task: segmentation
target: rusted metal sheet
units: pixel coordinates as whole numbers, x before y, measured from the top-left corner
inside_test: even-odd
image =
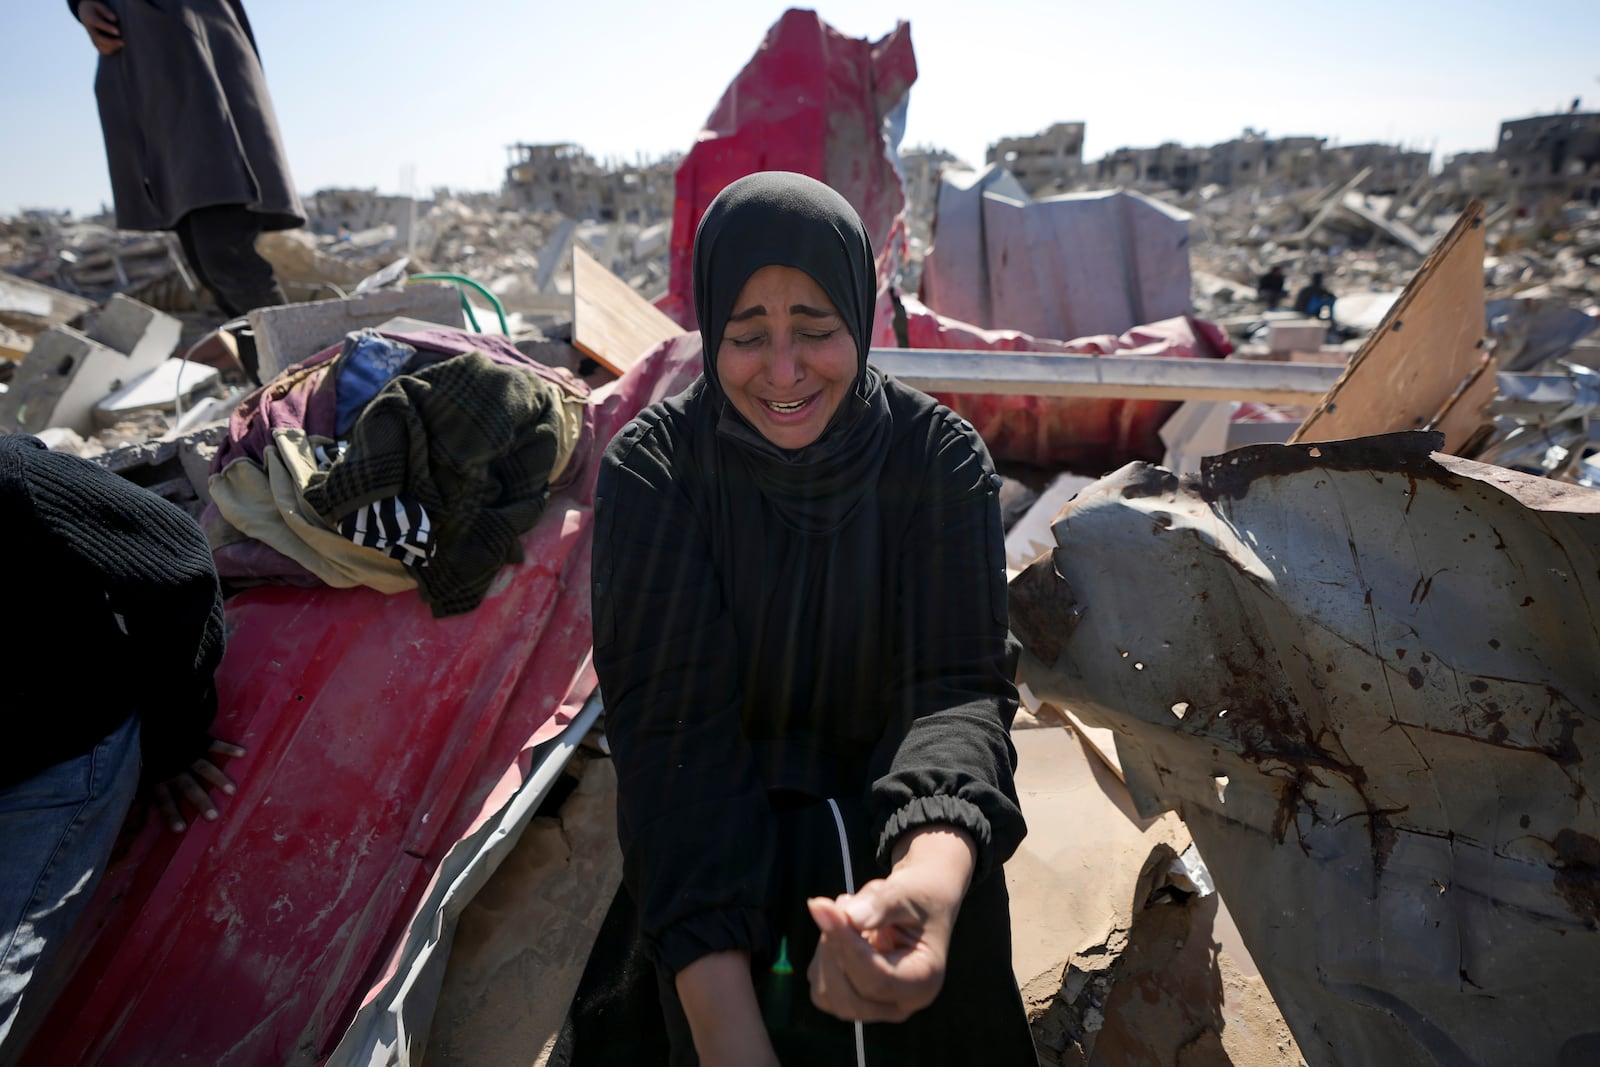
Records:
[[[1444,455],[1439,433],[1409,433],[1318,444],[1254,446],[1208,460],[1193,480],[1136,462],[1082,491],[1053,524],[1057,547],[1012,582],[1013,623],[1026,647],[1021,677],[1036,694],[1114,732],[1127,784],[1142,815],[1175,809],[1188,825],[1306,1059],[1314,1065],[1600,1063],[1600,812],[1585,780],[1600,707],[1600,493]]]

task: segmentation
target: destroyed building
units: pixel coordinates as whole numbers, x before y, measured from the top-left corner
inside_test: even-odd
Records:
[[[1152,148],[1118,148],[1097,161],[1088,169],[1098,185],[1161,186],[1187,192],[1205,181],[1204,167],[1208,157],[1206,149],[1188,148],[1172,141]]]
[[[1083,164],[1082,155],[1085,126],[1084,122],[1060,122],[1036,135],[1004,138],[988,147],[986,154],[986,163],[999,164],[1009,171],[1030,195],[1038,197],[1069,190],[1079,178]]]
[[[1329,165],[1326,171],[1331,180],[1369,170],[1369,176],[1364,186],[1369,192],[1379,195],[1396,195],[1404,192],[1420,179],[1426,178],[1429,172],[1431,153],[1388,144],[1369,143],[1363,144],[1328,147],[1322,153]]]
[[[1384,144],[1330,145],[1325,137],[1301,135],[1273,138],[1248,126],[1239,137],[1208,146],[1186,146],[1173,141],[1149,148],[1121,147],[1094,161],[1047,169],[1050,189],[1057,191],[1090,186],[1120,185],[1171,189],[1183,195],[1208,184],[1225,189],[1244,186],[1270,186],[1280,190],[1305,188],[1329,182],[1341,182],[1364,170],[1368,172],[1366,190],[1376,194],[1400,193],[1428,174],[1431,154]],[[1028,164],[1031,158],[1025,148],[1000,150],[1002,145],[1030,146],[1036,142],[1057,143],[1050,135],[1062,127],[1082,124],[1059,124],[1035,138],[1017,138],[999,142],[989,153],[989,162],[1001,162],[1017,173],[1002,157],[1017,151],[1017,162]],[[1019,180],[1031,193],[1040,194],[1018,175]]]
[[[1488,200],[1499,197],[1504,191],[1508,169],[1495,150],[1455,152],[1444,160],[1438,176],[1438,184],[1458,195]]]
[[[602,171],[597,162],[578,145],[568,143],[537,145],[518,143],[507,147],[509,160],[506,170],[505,189],[512,206],[525,211],[553,210],[574,219],[598,218],[601,210]]]
[[[1495,155],[1505,165],[1508,179],[1520,204],[1533,204],[1551,197],[1557,200],[1579,199],[1600,207],[1600,112],[1578,112],[1576,99],[1571,112],[1506,121],[1501,124]]]
[[[676,158],[611,166],[601,165],[580,146],[571,143],[536,145],[519,143],[509,147],[504,192],[510,206],[520,211],[554,211],[575,220],[589,219],[647,224],[670,216]]]
[[[1270,138],[1251,128],[1246,128],[1240,137],[1213,146],[1209,151],[1206,181],[1225,188],[1229,187],[1272,182],[1292,188],[1311,184],[1320,178],[1321,153],[1327,138],[1304,136]]]

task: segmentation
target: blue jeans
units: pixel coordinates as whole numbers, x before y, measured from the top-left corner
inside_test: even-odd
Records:
[[[0,789],[0,977],[0,1065],[15,1060],[65,976],[52,973],[52,963],[93,893],[135,795],[140,772],[139,717],[133,715],[86,754],[54,766],[20,783]]]

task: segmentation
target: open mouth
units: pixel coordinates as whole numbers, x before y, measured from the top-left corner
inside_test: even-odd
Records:
[[[774,413],[782,415],[791,415],[799,412],[808,407],[816,399],[817,393],[793,402],[781,402],[763,399],[762,403]]]

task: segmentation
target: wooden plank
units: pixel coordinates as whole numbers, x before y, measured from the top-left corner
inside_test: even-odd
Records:
[[[1098,398],[1235,401],[1314,405],[1339,378],[1344,365],[1130,356],[1098,356],[977,350],[887,349],[871,349],[870,363],[904,383],[926,392]]]
[[[1444,451],[1453,452],[1462,447],[1483,422],[1485,409],[1495,394],[1496,381],[1486,343],[1483,279],[1484,207],[1474,200],[1425,260],[1400,297],[1351,362],[1346,371],[1291,439],[1291,443],[1337,440],[1413,429],[1436,428],[1445,433]]]
[[[573,345],[618,375],[625,373],[645,354],[662,342],[682,334],[684,330],[579,247],[573,246]]]

